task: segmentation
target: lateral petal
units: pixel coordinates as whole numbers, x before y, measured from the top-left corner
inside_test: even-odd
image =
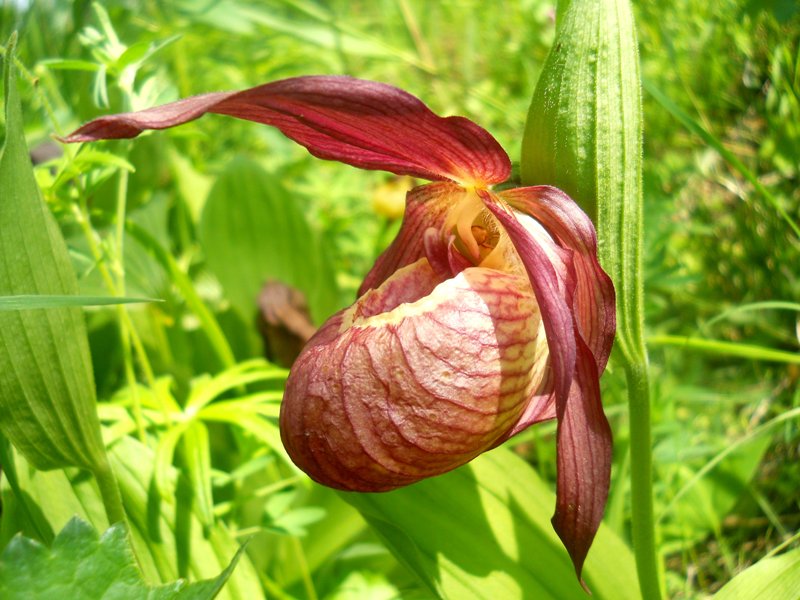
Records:
[[[381,170],[433,180],[451,180],[467,185],[483,186],[504,181],[510,176],[511,166],[507,154],[487,131],[464,117],[439,117],[415,96],[388,84],[342,76],[308,76],[281,80],[241,91],[204,94],[138,112],[104,116],[89,122],[64,138],[63,142],[80,142],[135,137],[145,129],[163,129],[183,124],[210,112],[262,123],[273,126],[320,158],[339,161],[361,168]]]
[[[575,374],[568,398],[564,402],[557,398],[557,502],[552,524],[571,557],[579,580],[583,564],[603,516],[608,496],[612,456],[612,434],[601,403],[599,380],[592,351],[577,335],[577,357]]]
[[[573,265],[579,250],[573,244],[560,247],[561,252],[553,252],[530,229],[525,227],[503,201],[508,199],[504,193],[502,199],[484,190],[479,195],[504,228],[515,247],[528,273],[541,314],[550,353],[558,430],[558,466],[557,505],[552,524],[569,552],[579,578],[587,553],[603,515],[608,493],[611,462],[611,432],[601,404],[597,363],[594,354],[582,337],[577,316],[574,309],[578,275]],[[557,221],[561,224],[549,230],[554,240],[568,238],[565,221]],[[509,433],[514,434],[533,422],[531,415],[525,415]],[[547,406],[539,404],[536,413]],[[543,214],[554,216],[545,210]]]
[[[573,299],[573,308],[580,334],[591,350],[597,363],[598,373],[602,373],[607,363],[613,343],[616,326],[615,291],[611,279],[603,270],[597,258],[597,240],[594,226],[591,220],[567,194],[552,186],[536,186],[512,189],[503,192],[499,195],[515,208],[530,215],[542,224],[560,245],[573,251],[573,264],[576,276],[576,287]]]

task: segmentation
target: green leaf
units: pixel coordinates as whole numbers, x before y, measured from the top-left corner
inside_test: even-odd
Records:
[[[162,498],[152,484],[155,458],[152,450],[130,437],[122,437],[110,447],[109,456],[119,484],[127,515],[131,540],[145,580],[152,584],[175,582],[178,577],[200,580],[221,572],[241,547],[223,523],[216,521],[209,530],[204,529],[191,502],[180,502],[173,496]],[[95,529],[102,530],[109,527],[95,482],[76,469],[57,470],[45,472],[33,470],[19,453],[0,453],[3,463],[2,500],[2,541],[8,541],[18,530],[49,545],[57,532],[75,515],[91,523]],[[263,597],[260,581],[246,553],[241,558],[220,596],[232,600],[256,600]],[[174,487],[179,475],[171,467],[166,474],[170,486]]]
[[[442,476],[429,479],[399,490],[380,494],[342,493],[343,497],[358,509],[400,561],[405,564],[442,598],[476,598],[512,600],[526,598],[567,600],[573,598],[583,600],[587,597],[576,578],[571,561],[552,528],[550,519],[555,503],[554,495],[526,462],[505,448],[499,448],[478,458],[467,466]],[[587,559],[583,575],[595,599],[625,600],[639,598],[634,565],[630,549],[609,529],[602,525]]]
[[[142,41],[134,44],[127,48],[117,60],[115,66],[120,71],[135,63],[143,62],[150,58],[153,54],[170,45],[182,37],[179,35],[174,35],[157,42],[152,42]]]
[[[81,466],[97,472],[106,462],[95,405],[95,389],[82,309],[75,307],[62,307],[31,311],[0,311],[0,430],[39,469],[49,469],[73,465]],[[78,287],[66,246],[56,223],[43,201],[35,180],[23,131],[23,119],[13,66],[13,51],[10,47],[6,54],[4,73],[5,90],[6,138],[0,165],[0,296],[39,295],[77,295]]]
[[[181,444],[182,457],[190,480],[199,518],[204,527],[208,527],[214,522],[213,507],[213,497],[211,481],[211,453],[208,430],[204,424],[197,421],[192,421],[183,433]]]
[[[676,496],[678,500],[667,505],[659,520],[666,515],[671,516],[660,528],[663,540],[677,539],[686,544],[687,538],[701,539],[712,533],[721,530],[722,522],[747,490],[748,482],[752,480],[771,441],[770,429],[761,429],[763,434],[755,438],[746,436],[747,441],[742,443],[729,441],[725,448],[725,456],[723,460],[712,458],[714,469],[701,468],[705,474],[702,478],[696,478],[695,471],[686,464],[680,464],[675,469],[673,490],[683,483]],[[688,438],[679,433],[659,444],[659,451],[664,446],[677,446],[669,452],[672,456],[679,455],[680,450],[692,446]],[[683,462],[680,457],[677,461]]]
[[[17,295],[13,296],[0,296],[0,311],[13,311],[70,307],[115,305],[124,304],[158,302],[163,300],[150,298],[112,297],[69,295]]]
[[[39,65],[45,66],[51,69],[75,70],[95,72],[101,67],[98,63],[76,59],[64,59],[58,58],[56,59],[46,59],[39,61]]]
[[[50,549],[36,541],[22,536],[15,537],[0,555],[0,596],[9,600],[20,598],[91,600],[134,600],[138,599],[157,600],[201,600],[214,598],[227,580],[239,558],[238,552],[227,568],[215,579],[188,584],[183,580],[157,587],[150,587],[144,581],[135,560],[124,526],[120,524],[114,525],[101,536],[86,522],[74,517],[55,538]]]
[[[798,590],[800,590],[800,547],[781,556],[765,558],[736,576],[713,596],[713,600],[749,600],[757,598],[761,600],[781,600],[798,597]]]
[[[280,183],[277,177],[272,177],[252,161],[237,159],[232,162],[219,177],[208,197],[200,224],[200,238],[206,254],[209,267],[219,280],[229,301],[247,322],[252,322],[257,310],[257,296],[263,284],[269,279],[276,279],[304,291],[314,319],[319,323],[341,307],[331,259],[325,246],[307,222],[300,199],[292,196]]]

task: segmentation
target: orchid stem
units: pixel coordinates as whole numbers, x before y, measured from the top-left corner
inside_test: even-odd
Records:
[[[108,460],[104,459],[102,463],[95,469],[94,474],[100,493],[105,512],[110,525],[121,522],[127,523],[121,493]]]
[[[645,352],[642,357],[624,361],[628,394],[630,429],[631,508],[633,546],[642,598],[657,600],[663,597],[661,589],[659,563],[656,542],[653,498],[652,447],[649,376],[648,361]]]

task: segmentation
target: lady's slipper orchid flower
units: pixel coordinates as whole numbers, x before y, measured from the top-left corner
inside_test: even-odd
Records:
[[[355,304],[330,318],[307,344],[291,370],[280,418],[283,441],[292,459],[316,481],[339,489],[372,492],[389,490],[457,468],[536,422],[557,418],[557,502],[553,523],[579,572],[600,522],[607,498],[611,459],[611,433],[600,401],[599,378],[606,365],[615,332],[614,289],[597,262],[595,229],[588,217],[560,190],[547,186],[525,187],[496,192],[490,188],[509,178],[510,160],[491,134],[463,117],[440,118],[416,98],[390,85],[344,77],[313,76],[282,80],[239,92],[205,94],[139,112],[102,117],[81,127],[64,140],[70,142],[134,137],[145,129],[164,129],[213,112],[273,125],[318,157],[435,181],[409,191],[401,232],[367,275]]]

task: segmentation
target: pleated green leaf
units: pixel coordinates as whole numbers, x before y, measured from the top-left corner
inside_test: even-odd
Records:
[[[104,469],[105,457],[95,405],[95,389],[83,315],[79,307],[63,307],[29,311],[0,311],[0,431],[40,470],[76,465],[96,471]],[[35,180],[23,131],[23,118],[13,65],[13,49],[8,49],[4,71],[5,93],[6,138],[0,165],[0,296],[29,295],[78,295],[78,286],[63,238],[56,223],[43,201]]]
[[[553,530],[550,520],[555,499],[553,493],[526,462],[505,448],[499,448],[478,458],[468,465],[442,476],[425,480],[405,488],[382,494],[342,494],[345,499],[359,509],[397,558],[412,570],[441,598],[568,600],[588,598],[575,576],[573,564]],[[622,600],[639,598],[633,558],[629,548],[608,528],[601,526],[584,567],[583,576],[595,599]]]
[[[601,264],[612,278],[616,288],[618,314],[616,343],[625,354],[643,352],[641,343],[641,282],[637,277],[641,248],[642,213],[641,190],[642,143],[641,91],[637,44],[629,0],[562,0],[558,3],[557,36],[536,87],[529,111],[522,145],[521,176],[525,185],[548,184],[557,186],[574,198],[594,221],[597,231]]]

